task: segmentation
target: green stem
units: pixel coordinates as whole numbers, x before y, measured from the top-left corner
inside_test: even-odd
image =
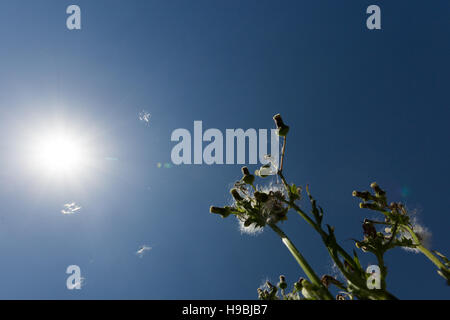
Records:
[[[288,203],[301,217],[317,231],[320,233],[320,229],[318,225],[299,207],[296,204],[292,202],[290,203]]]
[[[292,201],[287,202],[299,215],[319,233],[322,238],[322,239],[325,243],[325,241],[327,235],[323,229],[318,225],[298,206]],[[344,258],[349,263],[356,269],[357,267],[352,257],[348,255],[348,254],[339,244],[335,243],[335,248]],[[280,177],[289,195],[289,186],[284,176],[281,171],[277,173]],[[331,255],[332,257],[333,259],[333,255]]]
[[[285,152],[286,144],[286,136],[284,136],[283,143],[281,159],[280,163],[280,167],[279,172],[281,173],[283,169],[283,165]]]
[[[389,247],[393,241],[395,239],[398,228],[398,222],[396,222],[393,228],[391,235],[391,237],[387,243],[383,246],[385,251],[389,249]]]
[[[382,290],[386,290],[386,283],[387,269],[384,263],[383,253],[376,254],[376,256],[378,261],[378,265],[380,269],[381,287]]]
[[[356,285],[364,292],[373,299],[395,299],[397,298],[385,290],[382,290],[375,292],[371,290],[364,289],[366,284],[364,283],[354,275],[349,274],[345,269],[336,253],[339,253],[356,271],[358,268],[352,257],[336,242],[333,243],[333,249],[326,245],[326,241],[327,233],[318,225],[298,206],[293,202],[288,202],[289,205],[309,224],[318,232],[328,249],[330,256],[344,275]],[[282,173],[279,171],[279,175],[282,180],[287,190],[288,188],[287,183]]]
[[[322,284],[319,278],[303,256],[301,254],[298,250],[283,231],[275,225],[271,224],[270,226],[280,237],[285,245],[294,257],[311,282],[321,289],[323,293],[326,300],[333,300],[333,298],[329,291]]]
[[[292,208],[309,224],[319,233],[325,245],[327,246],[330,256],[344,275],[356,285],[358,286],[360,291],[364,293],[372,299],[396,299],[396,297],[384,290],[376,290],[376,292],[372,290],[367,290],[364,283],[355,275],[348,274],[336,253],[339,253],[355,270],[359,269],[351,256],[335,241],[331,249],[326,243],[327,233],[317,224],[298,206],[290,198],[289,201],[284,201]],[[290,193],[290,188],[284,176],[280,170],[278,174],[289,195]],[[283,240],[283,241],[302,267],[306,274],[306,271],[296,256],[289,247]]]
[[[321,236],[324,241],[327,235],[324,230],[323,230],[299,207],[295,204],[294,203],[290,205],[294,210],[316,230]],[[337,243],[335,243],[335,247],[336,251],[340,253],[348,263],[350,263],[355,269],[356,267],[352,257]]]

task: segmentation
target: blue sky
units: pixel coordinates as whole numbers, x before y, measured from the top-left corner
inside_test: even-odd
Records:
[[[282,273],[291,283],[303,275],[293,258],[270,229],[255,237],[240,234],[235,219],[222,220],[209,212],[209,205],[227,205],[229,185],[240,178],[240,165],[186,165],[158,168],[158,163],[171,163],[171,132],[179,127],[193,131],[193,120],[202,120],[204,128],[273,128],[272,115],[280,112],[291,127],[285,169],[288,180],[304,186],[307,182],[325,211],[325,221],[336,227],[337,236],[349,250],[353,245],[350,238],[362,238],[361,221],[372,213],[361,210],[350,192],[365,189],[375,180],[387,190],[391,200],[400,201],[418,212],[419,220],[433,233],[432,246],[448,255],[449,227],[448,167],[450,46],[449,1],[205,1],[23,1],[3,0],[0,5],[0,204],[0,298],[75,299],[256,299],[256,288],[267,278],[274,280]],[[89,165],[77,174],[52,176],[32,161],[32,140],[55,126],[68,129],[90,146]],[[398,250],[386,254],[389,269],[388,288],[400,298],[450,298],[448,289],[425,257]],[[294,213],[282,226],[319,274],[332,273],[332,264],[318,237]],[[79,265],[86,283],[81,290],[67,290],[65,269],[72,264]],[[82,7],[82,30],[70,31],[66,28],[66,7],[72,3]],[[369,4],[379,4],[382,14],[382,30],[367,31],[365,10]],[[63,204],[74,201],[83,208],[74,215],[62,215]],[[135,252],[144,244],[153,247],[140,259]],[[138,120],[142,109],[152,114],[148,124]],[[370,254],[362,254],[364,266],[376,262]]]

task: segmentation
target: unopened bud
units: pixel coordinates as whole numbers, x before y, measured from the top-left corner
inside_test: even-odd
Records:
[[[258,295],[258,299],[263,300],[265,297],[262,289],[260,288],[258,288],[257,291]]]
[[[369,220],[365,219],[363,225],[362,224],[364,235],[369,237],[371,238],[375,238],[377,234],[376,230],[372,222],[368,221]]]
[[[287,134],[289,130],[289,126],[285,125],[282,119],[280,114],[278,114],[273,117],[277,128],[277,132],[279,136],[281,136],[285,137]]]
[[[253,183],[255,179],[254,175],[250,174],[250,173],[247,167],[243,166],[241,170],[243,174],[242,181],[243,181],[247,184],[253,185]]]
[[[285,137],[286,137],[288,132],[289,132],[289,126],[285,126],[280,128],[279,128],[277,132],[278,136]]]
[[[322,284],[327,288],[329,287],[330,282],[330,278],[332,278],[331,276],[327,275],[323,275],[321,279]]]
[[[277,128],[279,128],[285,126],[285,125],[280,114],[277,114],[273,116],[273,118],[275,122]]]
[[[321,281],[324,286],[328,288],[330,284],[339,285],[341,285],[341,283],[333,277],[330,275],[323,275],[321,279]]]
[[[379,208],[379,206],[375,203],[360,203],[359,207],[363,209],[378,210]]]
[[[302,283],[304,279],[302,278],[301,278],[295,283],[294,284],[294,288],[297,290],[301,290],[303,287]]]
[[[280,275],[280,283],[279,281],[278,286],[281,288],[279,289],[285,290],[287,288],[287,284],[285,280],[285,277],[282,275]]]
[[[356,197],[360,198],[365,201],[373,200],[373,196],[367,191],[361,192],[355,190],[352,194],[355,198]]]
[[[230,192],[233,197],[235,201],[242,201],[243,199],[236,188],[232,188]]]
[[[224,218],[228,217],[231,213],[231,211],[229,207],[221,208],[223,207],[217,207],[211,206],[210,208],[210,212],[216,214],[218,214],[222,216],[222,218]]]
[[[385,191],[380,188],[376,182],[373,182],[370,186],[375,192],[377,197],[384,197],[386,193]]]
[[[356,245],[356,247],[360,249],[364,252],[368,252],[368,247],[364,245],[366,243],[362,242],[358,242],[354,245]]]

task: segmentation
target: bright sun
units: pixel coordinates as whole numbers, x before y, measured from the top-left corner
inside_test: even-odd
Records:
[[[35,161],[39,169],[54,173],[74,173],[78,171],[86,164],[87,158],[87,152],[84,145],[80,139],[65,132],[59,131],[55,131],[38,138],[34,146]]]

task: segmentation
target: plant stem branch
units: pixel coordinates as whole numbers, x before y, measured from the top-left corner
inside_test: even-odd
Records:
[[[281,173],[283,169],[284,155],[285,155],[286,141],[287,139],[285,135],[283,141],[282,153],[280,163],[279,173]]]
[[[386,283],[387,269],[384,263],[383,253],[376,254],[376,256],[378,261],[378,265],[380,269],[380,273],[381,287],[382,290],[386,290]]]
[[[322,284],[319,278],[303,256],[301,254],[298,250],[283,231],[275,225],[271,224],[270,226],[280,237],[282,241],[294,257],[309,279],[309,280],[319,288],[320,288],[324,295],[324,298],[328,300],[333,300],[333,298],[328,290]]]

